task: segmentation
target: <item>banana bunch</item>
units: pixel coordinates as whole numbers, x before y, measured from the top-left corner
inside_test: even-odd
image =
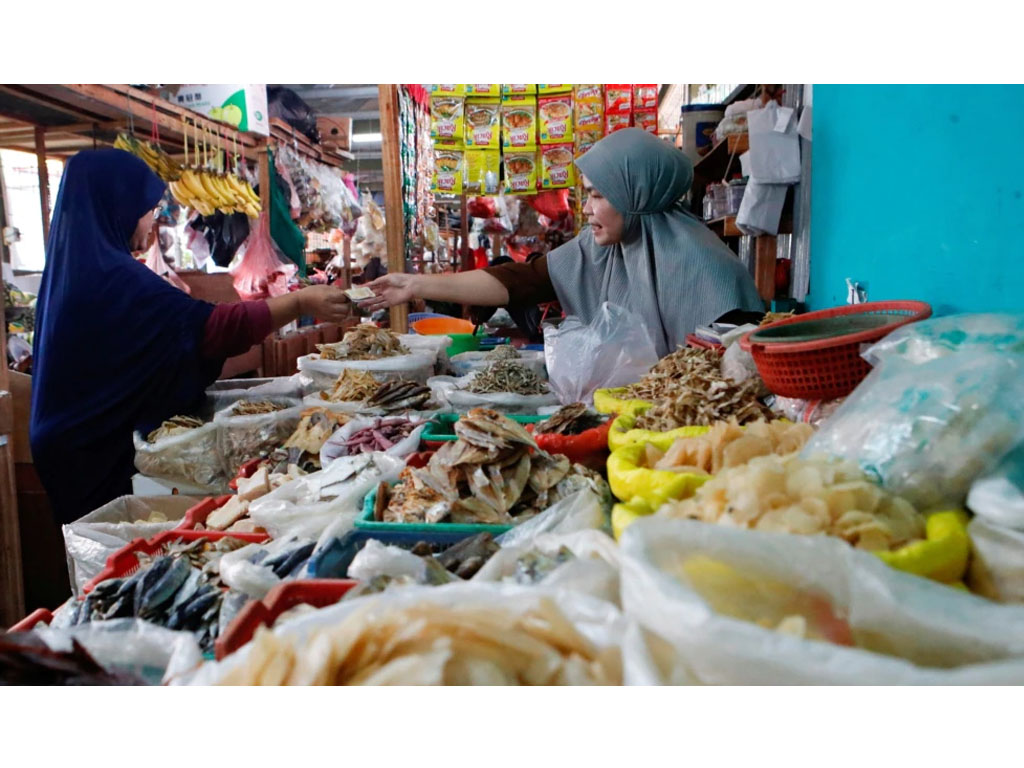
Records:
[[[119,133],[115,142],[114,147],[128,152],[143,160],[164,182],[170,182],[178,180],[183,170],[181,165],[175,161],[161,148],[148,141],[141,141],[131,134]]]
[[[259,197],[249,183],[232,174],[221,174],[202,169],[197,170],[189,168],[183,170],[179,179],[169,182],[169,187],[176,200],[183,205],[192,207],[204,216],[212,215],[217,210],[227,213],[244,213],[251,218],[257,218],[261,210]]]

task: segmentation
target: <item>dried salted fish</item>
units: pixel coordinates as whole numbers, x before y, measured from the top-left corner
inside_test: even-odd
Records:
[[[333,385],[330,391],[320,391],[320,399],[331,402],[362,402],[373,396],[380,386],[379,382],[368,372],[349,368],[344,370],[339,376]]]
[[[738,384],[715,373],[700,372],[687,376],[680,384],[680,389],[673,395],[666,397],[638,417],[635,426],[641,429],[665,431],[687,426],[708,426],[718,421],[733,418],[741,425],[761,419],[769,420],[779,418],[761,400],[768,392],[759,378],[752,378]]]
[[[512,360],[500,360],[477,372],[466,391],[477,394],[510,393],[521,395],[535,395],[548,394],[548,384],[540,379],[535,372],[519,363]]]
[[[314,408],[303,411],[300,422],[293,433],[282,446],[286,450],[294,448],[299,450],[300,454],[319,455],[320,450],[336,429],[349,421],[349,416],[342,414],[334,413],[322,408]]]
[[[397,335],[386,329],[382,329],[369,324],[362,324],[346,333],[341,341],[331,344],[316,345],[323,360],[372,360],[409,354],[409,350],[402,345]]]
[[[163,422],[160,427],[150,432],[147,438],[147,442],[154,443],[164,438],[176,435],[202,427],[204,424],[202,420],[191,416],[177,415]]]
[[[517,349],[511,345],[504,344],[497,346],[486,354],[486,360],[491,361],[511,360],[520,359],[521,355]]]
[[[235,404],[232,409],[232,415],[237,416],[263,415],[284,410],[287,406],[267,400],[260,400],[256,401],[240,401]]]
[[[585,403],[573,403],[562,408],[546,420],[536,425],[534,434],[548,434],[577,435],[588,430],[601,426],[607,418],[598,414],[590,412]]]
[[[431,396],[431,392],[429,388],[415,382],[403,380],[393,380],[377,386],[365,405],[370,408],[379,408],[386,412],[404,410],[418,410],[427,406]]]
[[[721,357],[716,351],[681,347],[661,360],[638,382],[626,388],[624,398],[636,398],[656,401],[664,397],[674,395],[689,376],[721,376],[720,371]]]

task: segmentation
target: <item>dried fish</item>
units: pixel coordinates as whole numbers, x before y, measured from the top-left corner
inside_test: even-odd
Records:
[[[320,469],[319,454],[321,449],[336,429],[350,421],[350,416],[339,413],[334,413],[322,408],[314,408],[302,412],[302,417],[295,431],[282,446],[283,450],[297,449],[299,453],[295,460],[288,462],[299,465],[307,461],[313,464],[315,469]]]
[[[97,685],[144,685],[145,681],[125,672],[105,670],[77,640],[72,639],[70,651],[53,651],[39,635],[30,632],[0,634],[0,685]]]
[[[342,447],[341,455],[351,455],[357,453],[367,453],[375,451],[386,451],[409,436],[419,425],[406,418],[397,418],[376,419],[368,426],[353,433]]]
[[[791,318],[796,316],[795,311],[790,311],[786,312],[767,312],[760,323],[760,326],[764,326],[772,323]]]
[[[361,324],[354,329],[346,333],[341,341],[331,344],[316,345],[323,360],[371,360],[409,354],[409,350],[402,345],[397,335],[387,329],[378,328],[370,324]]]
[[[148,434],[147,439],[148,443],[154,443],[164,438],[176,435],[202,427],[204,424],[203,420],[194,417],[182,415],[177,415],[163,422],[161,426]]]
[[[491,351],[487,353],[486,358],[489,361],[511,360],[520,359],[521,355],[517,349],[511,345],[503,344],[495,347]]]
[[[375,391],[366,403],[368,408],[378,408],[386,412],[405,410],[419,410],[425,408],[430,400],[431,392],[429,388],[417,383],[404,380],[393,380],[377,386]]]
[[[476,394],[509,393],[524,395],[536,395],[547,394],[549,390],[547,383],[540,379],[534,371],[512,360],[500,360],[477,372],[468,386],[468,391]]]
[[[680,382],[680,389],[673,395],[668,396],[639,416],[634,424],[637,428],[658,431],[666,431],[686,426],[708,426],[718,421],[733,418],[741,425],[761,419],[771,420],[779,417],[760,400],[768,393],[760,378],[752,378],[738,384],[715,373],[700,372],[689,375]]]
[[[562,408],[546,420],[537,424],[534,430],[536,434],[550,434],[575,435],[600,426],[605,422],[607,417],[591,412],[584,403],[573,403]]]
[[[261,400],[257,401],[240,401],[235,404],[232,410],[232,415],[241,416],[262,415],[276,412],[286,409],[285,405],[280,404],[267,400]]]
[[[563,564],[575,559],[575,555],[564,544],[552,557],[536,550],[532,550],[519,557],[516,563],[515,578],[516,583],[530,585],[538,583]]]
[[[721,377],[720,371],[721,357],[716,351],[681,347],[658,362],[640,381],[626,388],[625,398],[636,398],[654,401],[675,395],[688,378],[692,376]]]
[[[337,379],[330,391],[320,391],[320,398],[329,402],[362,402],[373,396],[381,385],[369,372],[353,369],[345,369]]]

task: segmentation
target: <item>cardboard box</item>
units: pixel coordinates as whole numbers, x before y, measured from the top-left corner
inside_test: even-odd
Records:
[[[317,126],[321,139],[321,144],[327,149],[339,149],[347,152],[351,150],[352,119],[347,117],[317,117]]]
[[[266,84],[190,84],[174,86],[165,94],[165,98],[171,102],[237,128],[241,131],[269,136],[270,132]]]

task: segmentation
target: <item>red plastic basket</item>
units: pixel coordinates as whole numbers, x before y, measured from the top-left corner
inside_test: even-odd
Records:
[[[700,338],[694,334],[688,334],[686,337],[687,346],[699,349],[709,349],[724,354],[726,348],[721,344],[715,344]]]
[[[195,532],[196,525],[205,523],[210,514],[224,505],[231,499],[231,495],[207,498],[189,509],[186,513],[180,525],[174,531],[188,531]],[[204,530],[197,533],[216,533],[225,534],[245,541],[258,543],[266,541],[271,537],[266,533],[259,533],[208,531]]]
[[[750,336],[757,331],[746,334],[740,342],[742,348],[751,353],[762,379],[770,390],[780,396],[809,400],[828,400],[843,397],[851,393],[870,371],[871,367],[860,355],[861,344],[876,342],[899,327],[928,318],[932,311],[927,303],[915,301],[885,301],[839,307],[806,314],[769,324],[757,330],[852,314],[885,314],[893,316],[893,322],[881,327],[821,340],[798,342],[753,343]]]
[[[359,582],[352,580],[328,579],[310,579],[282,583],[270,590],[262,601],[252,601],[241,610],[215,642],[215,658],[219,660],[231,654],[249,642],[260,626],[272,626],[280,615],[298,605],[304,603],[320,608],[336,604],[352,588]]]
[[[103,570],[83,587],[83,594],[87,594],[100,583],[108,579],[124,577],[136,571],[140,565],[136,553],[155,554],[174,542],[180,540],[188,542],[204,539],[217,540],[225,538],[232,538],[249,541],[243,538],[244,534],[235,534],[211,531],[195,531],[176,529],[159,534],[150,540],[136,539],[109,557]]]
[[[50,624],[53,619],[53,612],[47,609],[41,608],[34,611],[26,617],[14,625],[9,628],[8,632],[27,632],[31,630],[40,623]]]
[[[235,478],[229,481],[228,485],[230,489],[237,492],[238,488],[238,481],[241,479],[248,479],[254,474],[260,465],[267,460],[263,458],[255,458],[241,465]]]

